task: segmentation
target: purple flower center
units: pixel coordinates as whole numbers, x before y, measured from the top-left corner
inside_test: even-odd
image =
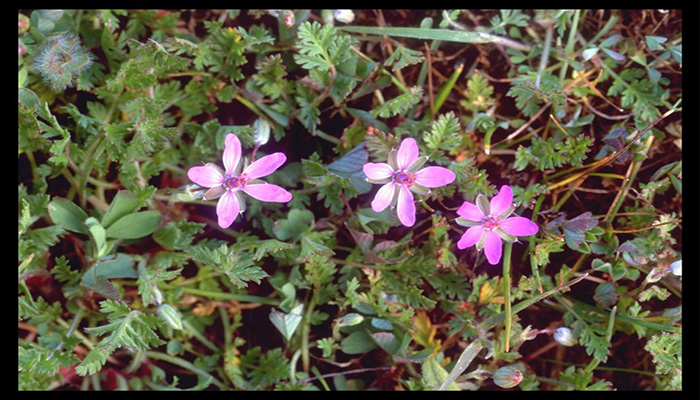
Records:
[[[500,223],[500,219],[501,218],[488,216],[484,218],[483,223],[483,227],[488,230],[492,230],[498,227]]]
[[[407,173],[402,171],[398,171],[400,172],[395,173],[393,177],[394,182],[398,184],[407,185],[405,186],[410,187],[415,180],[415,174],[411,173]]]
[[[247,185],[248,179],[245,175],[240,175],[238,176],[227,176],[224,183],[224,186],[229,189],[241,189]]]

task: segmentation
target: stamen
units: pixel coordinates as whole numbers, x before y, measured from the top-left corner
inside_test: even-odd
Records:
[[[493,217],[489,216],[484,218],[483,223],[484,228],[488,230],[492,230],[498,227],[500,223],[500,219],[497,217]]]
[[[400,172],[395,173],[393,177],[394,182],[400,184],[404,185],[410,188],[412,184],[415,180],[415,174],[413,173],[409,173],[402,171],[398,171]]]
[[[232,189],[241,189],[247,185],[248,179],[245,175],[241,175],[237,176],[228,176],[225,181],[224,184],[227,188]]]

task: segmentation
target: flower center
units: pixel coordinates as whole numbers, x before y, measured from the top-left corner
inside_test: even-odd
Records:
[[[248,179],[245,175],[241,175],[237,176],[230,176],[226,177],[224,184],[225,187],[229,189],[241,189],[247,185]]]
[[[402,171],[398,171],[400,172],[395,173],[393,177],[394,182],[398,184],[407,185],[405,186],[410,187],[415,180],[415,174],[411,173],[407,173]]]
[[[488,230],[492,230],[498,227],[500,223],[500,219],[497,217],[494,217],[488,216],[484,218],[483,223],[483,227]]]

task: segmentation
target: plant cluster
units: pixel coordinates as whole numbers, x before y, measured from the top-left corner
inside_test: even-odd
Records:
[[[86,390],[678,390],[682,388],[681,96],[681,10],[31,10],[19,12],[18,166],[18,389],[23,390],[81,389]]]

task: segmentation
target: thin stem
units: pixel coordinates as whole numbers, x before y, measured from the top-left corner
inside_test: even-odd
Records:
[[[78,310],[70,327],[66,332],[65,336],[70,337],[81,318],[82,310],[82,308],[78,308]],[[61,340],[54,350],[51,352],[47,358],[47,361],[51,359],[57,351],[58,351],[62,348],[64,344],[63,340]]]
[[[575,38],[577,31],[581,10],[577,9],[574,13],[572,24],[569,33],[569,35],[565,49],[565,54],[570,55],[573,51],[575,43]],[[559,80],[563,82],[566,77],[567,71],[569,64],[568,58],[565,58],[563,64],[561,70],[560,68]]]
[[[316,291],[314,291],[312,295],[304,316],[304,320],[302,328],[302,355],[301,353],[303,371],[308,374],[310,366],[309,339],[311,323],[311,316],[314,308],[316,304]]]
[[[511,262],[512,242],[506,242],[504,250],[503,261],[504,298],[505,308],[505,352],[508,352],[510,348],[510,337],[512,326],[511,290],[511,283],[510,272]]]
[[[279,301],[275,299],[264,297],[249,295],[235,294],[231,293],[215,292],[192,288],[183,288],[183,292],[190,294],[218,300],[234,300],[239,302],[256,303],[275,306],[279,305]],[[175,286],[166,284],[160,284],[159,286],[166,289],[170,289],[175,288]]]
[[[165,361],[178,366],[182,368],[186,369],[196,374],[212,378],[212,383],[221,389],[226,389],[227,387],[223,383],[206,371],[201,369],[197,367],[193,364],[185,360],[162,353],[154,351],[146,351],[145,353],[148,358]]]
[[[536,79],[535,84],[535,88],[538,89],[540,88],[541,77],[545,70],[547,65],[550,51],[553,32],[553,25],[551,24],[547,27],[545,41],[543,51],[541,57],[539,69]]]
[[[536,258],[536,252],[535,239],[536,235],[532,235],[529,239],[529,245],[528,245],[530,257],[530,262],[533,276],[534,276],[538,287],[538,291],[541,293],[543,292],[543,288],[540,276]],[[541,194],[538,198],[532,214],[531,221],[534,223],[536,223],[537,216],[541,208],[544,198],[544,194]]]
[[[605,222],[611,222],[622,204],[636,177],[643,162],[647,158],[646,156],[652,145],[654,140],[654,135],[649,135],[646,141],[642,154],[644,156],[641,160],[632,162],[629,167],[626,176],[627,179],[622,189],[617,194],[613,202],[606,215]]]

